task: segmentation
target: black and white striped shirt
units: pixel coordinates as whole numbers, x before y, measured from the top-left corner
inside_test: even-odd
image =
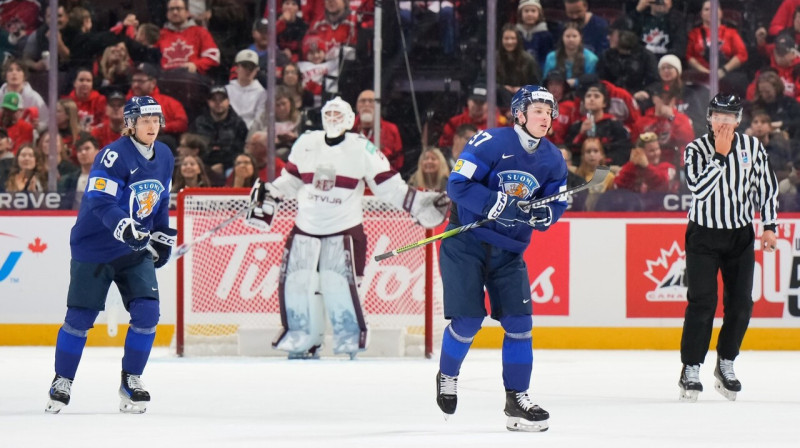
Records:
[[[765,226],[774,227],[777,222],[777,203],[778,183],[774,173],[768,164],[766,151],[757,138],[736,132],[729,155],[724,158],[716,153],[708,134],[698,138],[688,144],[684,156],[686,175],[688,187],[692,194],[692,201],[688,216],[690,220],[702,226],[717,229],[733,229],[752,224],[756,205],[760,205],[761,219]]]

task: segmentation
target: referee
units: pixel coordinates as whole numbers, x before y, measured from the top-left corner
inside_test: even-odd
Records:
[[[686,176],[692,199],[685,239],[686,258],[687,304],[681,342],[681,358],[683,366],[679,382],[681,401],[694,402],[703,389],[699,377],[700,366],[704,361],[709,347],[717,303],[717,273],[721,271],[724,288],[724,317],[718,340],[715,389],[729,400],[734,400],[741,386],[734,373],[733,362],[739,352],[752,312],[752,296],[754,269],[754,230],[752,222],[758,205],[764,227],[760,243],[762,249],[771,253],[776,248],[777,180],[767,161],[767,154],[761,143],[754,137],[734,132],[741,120],[742,102],[737,95],[720,93],[711,100],[707,113],[709,133],[696,139],[687,145],[684,157]]]

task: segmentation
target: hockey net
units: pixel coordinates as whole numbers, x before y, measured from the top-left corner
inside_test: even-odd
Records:
[[[261,232],[245,224],[243,219],[236,220],[196,245],[178,261],[176,334],[175,347],[179,356],[238,355],[286,355],[271,348],[271,343],[281,327],[278,299],[278,284],[285,239],[293,225],[297,210],[295,201],[282,201],[269,232]],[[374,256],[426,237],[426,230],[414,223],[408,214],[373,196],[365,196],[363,202],[365,231],[368,237],[367,262],[360,289],[361,300],[369,330],[369,346],[362,356],[431,356],[434,348],[438,349],[446,322],[443,318],[441,284],[434,245],[407,252],[377,263]],[[178,196],[178,244],[193,241],[205,232],[248,206],[248,189],[185,189]],[[326,339],[331,336],[328,327]]]

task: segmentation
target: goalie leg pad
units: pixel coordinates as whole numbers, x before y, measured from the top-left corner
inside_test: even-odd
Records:
[[[350,235],[340,235],[323,238],[320,259],[320,285],[333,331],[333,350],[335,354],[344,353],[353,354],[365,350],[367,346],[367,328],[358,294],[354,261],[353,240]]]
[[[322,344],[325,327],[324,310],[321,299],[316,292],[319,284],[317,270],[320,253],[321,242],[318,238],[296,234],[289,237],[284,253],[279,284],[279,300],[283,330],[272,344],[274,348],[289,352],[291,357],[299,357],[313,348]]]

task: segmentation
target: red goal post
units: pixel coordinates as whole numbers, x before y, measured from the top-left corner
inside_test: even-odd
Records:
[[[244,224],[244,219],[234,221],[195,246],[183,257],[177,260],[176,352],[179,356],[206,355],[286,355],[271,348],[271,341],[281,327],[277,291],[284,243],[296,215],[296,201],[283,201],[269,232],[261,232]],[[434,234],[415,224],[408,214],[373,196],[365,196],[363,202],[365,231],[368,237],[367,262],[360,289],[362,304],[370,331],[370,344],[363,356],[431,356],[434,348],[438,349],[446,322],[443,318],[441,284],[436,251],[433,244],[380,262],[374,261],[374,256]],[[178,245],[189,242],[248,206],[249,189],[214,188],[195,188],[180,191],[177,202]]]

